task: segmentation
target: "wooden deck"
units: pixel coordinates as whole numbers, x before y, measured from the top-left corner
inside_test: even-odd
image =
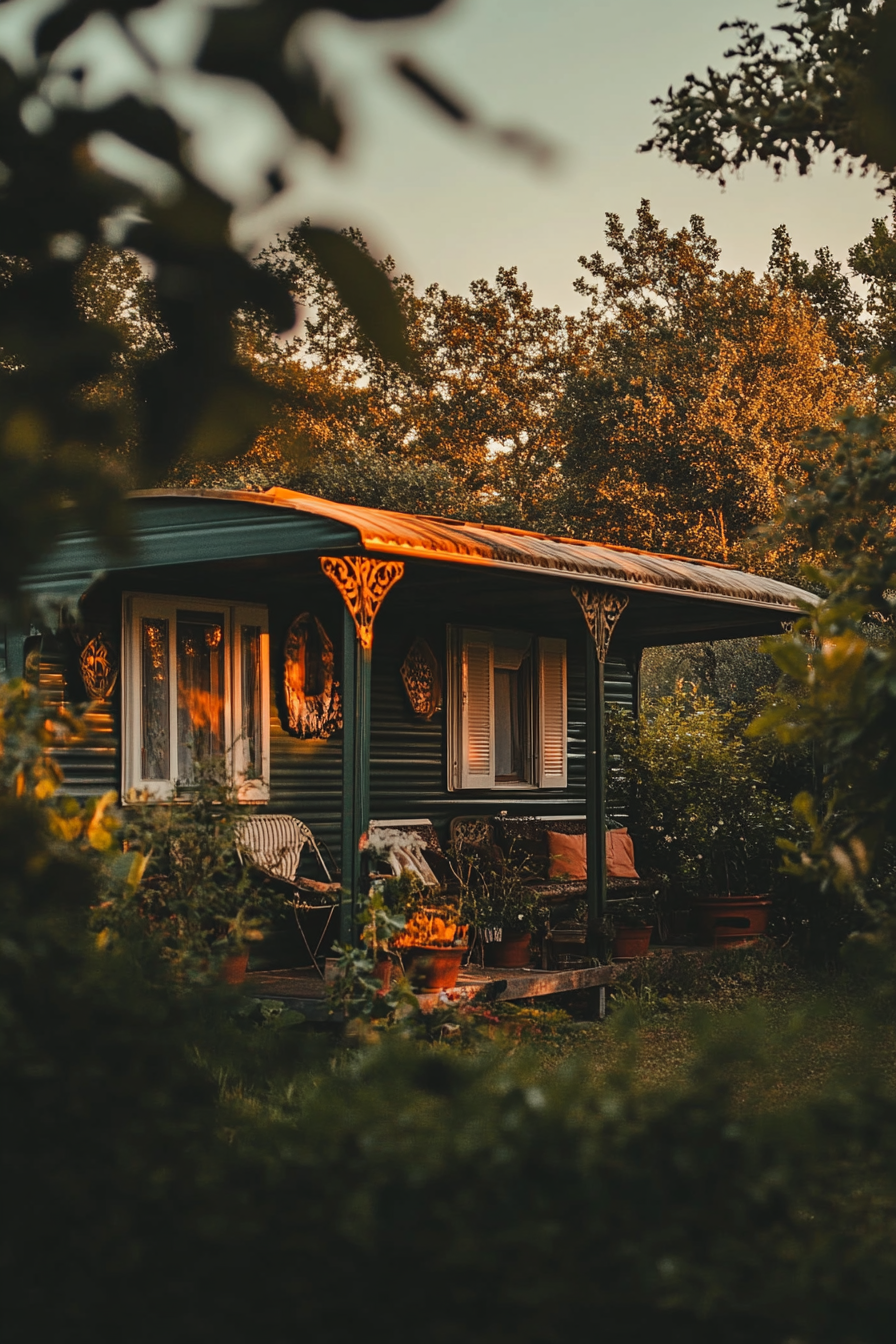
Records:
[[[619,972],[619,964],[560,970],[544,970],[537,968],[504,969],[472,967],[461,970],[455,989],[417,995],[424,1012],[438,1005],[460,1004],[483,992],[489,1001],[514,1001],[609,985]],[[246,991],[253,997],[279,1000],[300,1011],[310,1020],[328,1020],[325,983],[310,971],[250,971],[245,980]]]

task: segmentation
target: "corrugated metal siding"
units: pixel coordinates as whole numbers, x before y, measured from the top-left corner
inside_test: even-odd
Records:
[[[301,740],[284,731],[277,714],[272,712],[271,731],[271,811],[292,813],[308,824],[317,838],[325,840],[339,864],[342,768],[342,742],[340,734],[324,741]]]
[[[398,672],[411,640],[390,635],[375,641],[373,668],[373,726],[371,750],[371,813],[374,818],[430,817],[445,840],[451,818],[466,814],[508,812],[515,814],[559,815],[584,812],[585,682],[583,648],[570,643],[568,675],[568,787],[564,790],[494,789],[479,793],[448,791],[446,781],[444,710],[428,721],[416,718],[410,710]],[[605,670],[606,699],[632,709],[632,677],[623,661],[609,660]],[[432,641],[434,649],[441,657],[442,650]]]
[[[61,791],[79,798],[96,797],[110,790],[118,791],[120,787],[119,726],[119,695],[117,687],[110,701],[96,703],[84,717],[85,735],[53,754],[65,773]],[[73,665],[73,652],[64,640],[45,635],[41,643],[40,666],[40,687],[48,705],[53,708],[82,701],[84,693],[77,680]]]
[[[444,710],[427,722],[412,714],[400,677],[400,666],[415,634],[424,632],[444,668],[445,622],[440,612],[400,616],[397,610],[391,620],[379,618],[374,646],[372,678],[371,807],[374,818],[430,816],[445,838],[451,817],[469,813],[567,814],[584,812],[585,685],[583,641],[570,639],[568,647],[568,787],[564,790],[491,790],[476,794],[448,791],[446,781]],[[289,623],[302,609],[317,611],[337,646],[341,617],[338,597],[327,585],[306,583],[290,598],[274,594],[270,603],[272,641],[271,810],[288,812],[302,818],[339,858],[342,765],[342,738],[340,733],[325,741],[300,740],[284,730],[281,718],[282,640]],[[119,690],[111,702],[87,716],[88,737],[58,754],[66,776],[66,791],[84,798],[120,787]],[[40,679],[51,700],[59,702],[66,693],[66,681],[73,682],[65,648],[45,638]],[[632,708],[632,677],[623,660],[609,659],[604,673],[607,700]]]

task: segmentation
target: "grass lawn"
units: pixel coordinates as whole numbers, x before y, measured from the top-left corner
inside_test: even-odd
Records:
[[[896,1024],[870,1012],[866,989],[842,972],[808,974],[789,965],[778,954],[747,950],[703,953],[695,957],[651,958],[635,965],[611,994],[607,1020],[596,1020],[596,991],[499,1008],[490,1034],[494,1039],[503,1034],[532,1048],[546,1072],[555,1070],[571,1059],[585,1064],[596,1081],[623,1067],[639,1088],[663,1087],[684,1080],[709,1041],[721,1048],[736,1035],[740,1050],[762,1061],[762,1069],[744,1066],[739,1089],[745,1105],[772,1108],[820,1094],[839,1078],[855,1078],[873,1065],[896,1083]]]

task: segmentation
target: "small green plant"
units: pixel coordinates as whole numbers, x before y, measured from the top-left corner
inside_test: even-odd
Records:
[[[237,847],[238,828],[245,815],[227,778],[223,761],[211,760],[198,763],[196,783],[187,802],[155,803],[137,802],[125,809],[123,836],[127,851],[133,858],[127,881],[118,885],[94,914],[101,936],[132,935],[151,938],[182,980],[203,981],[215,975],[224,959],[241,951],[247,942],[260,939],[266,922],[283,908],[283,891],[259,879],[239,858]]]
[[[655,895],[639,895],[631,897],[611,900],[601,922],[601,931],[609,937],[614,936],[618,928],[636,927],[640,925],[655,923],[657,915],[657,905]]]
[[[543,899],[526,880],[533,875],[532,861],[512,842],[505,858],[489,846],[457,846],[449,851],[449,862],[458,885],[461,916],[474,927],[474,940],[481,944],[484,930],[498,928],[515,933],[535,932],[543,926],[547,911]]]
[[[346,1020],[361,1019],[391,1022],[401,1005],[417,1002],[401,974],[392,985],[391,975],[401,962],[390,949],[390,943],[405,929],[406,917],[400,903],[404,897],[411,902],[417,894],[416,888],[423,885],[411,874],[404,872],[400,877],[388,878],[374,884],[357,917],[361,932],[361,947],[346,943],[339,948],[334,977],[328,987],[328,1001],[331,1012],[340,1012]],[[381,972],[386,964],[391,968],[388,975],[376,972],[378,966]],[[394,905],[387,899],[391,895]]]

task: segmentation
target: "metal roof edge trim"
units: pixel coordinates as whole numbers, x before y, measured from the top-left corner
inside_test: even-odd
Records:
[[[387,544],[366,545],[362,539],[364,550],[371,554],[382,553],[389,556],[471,565],[532,574],[571,582],[686,598],[757,608],[762,610],[801,614],[802,608],[795,603],[788,603],[783,598],[779,601],[770,598],[766,601],[755,598],[688,588],[678,588],[658,583],[606,576],[518,561],[491,559],[487,561],[458,554],[452,555],[422,550],[417,552],[398,546],[391,547]],[[820,600],[812,593],[803,594],[811,606]],[[736,569],[735,573],[748,573]]]
[[[178,488],[130,492],[131,499],[190,499],[229,500],[325,517],[353,529],[366,552],[527,572],[635,591],[672,594],[728,604],[798,614],[806,606],[817,605],[817,596],[779,580],[765,578],[731,566],[573,539],[561,539],[515,529],[490,530],[486,524],[464,522],[343,504],[275,486],[266,492]],[[594,572],[597,567],[582,564],[589,550],[606,555],[608,568],[614,560],[623,568],[623,554],[659,565],[664,572],[654,578],[635,574]],[[450,532],[450,541],[456,544],[466,529],[471,551],[439,547],[441,527]],[[762,595],[725,591],[726,581],[739,580],[767,589]],[[391,518],[395,532],[405,531],[405,540],[383,537]],[[542,545],[559,552],[540,561],[538,550]],[[513,550],[513,541],[519,538],[519,554],[501,555],[500,551]],[[717,584],[705,586],[714,570],[718,575]],[[700,578],[688,572],[690,564],[700,568]],[[432,531],[432,545],[426,545],[428,531]],[[574,554],[562,555],[566,546]]]

